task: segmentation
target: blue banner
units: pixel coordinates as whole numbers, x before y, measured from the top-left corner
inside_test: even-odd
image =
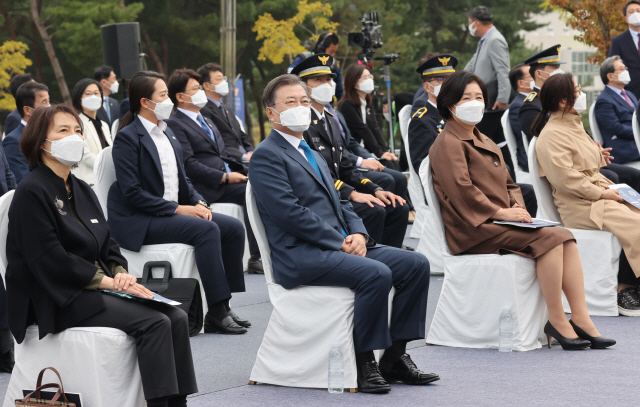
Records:
[[[235,86],[234,91],[235,113],[237,117],[239,117],[242,122],[244,128],[247,133],[245,118],[245,105],[243,83],[243,79],[237,79]]]

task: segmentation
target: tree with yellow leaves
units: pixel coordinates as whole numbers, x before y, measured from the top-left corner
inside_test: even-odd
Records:
[[[333,14],[331,6],[320,1],[310,3],[306,0],[302,0],[298,5],[297,14],[289,19],[281,20],[275,20],[269,12],[260,16],[251,30],[257,33],[257,40],[264,40],[258,59],[263,61],[268,59],[275,64],[279,64],[283,62],[285,56],[289,57],[289,63],[292,63],[295,55],[307,51],[299,38],[295,35],[294,29],[299,27],[310,34],[309,40],[315,41],[322,32],[329,31],[334,32],[339,24],[328,20]],[[313,27],[309,28],[308,17]]]
[[[24,43],[17,41],[5,41],[0,47],[0,110],[6,110],[11,111],[16,108],[15,101],[9,90],[10,79],[15,74],[22,74],[28,66],[32,65],[32,62],[24,56],[29,47]]]

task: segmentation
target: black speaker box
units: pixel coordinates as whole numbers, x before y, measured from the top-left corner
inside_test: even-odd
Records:
[[[134,22],[103,25],[101,27],[101,34],[104,65],[112,66],[118,79],[129,79],[137,72],[142,70],[142,64],[139,23]]]

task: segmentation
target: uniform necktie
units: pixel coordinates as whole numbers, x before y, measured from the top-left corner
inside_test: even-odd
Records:
[[[317,162],[311,149],[305,140],[301,140],[299,146],[303,151],[309,163],[320,177],[322,180],[323,178],[318,167]],[[348,233],[342,228],[341,229],[342,236],[346,238]]]
[[[210,137],[216,145],[219,148],[218,144],[213,132],[206,123],[203,118],[202,115],[198,114],[197,116],[197,120],[199,123],[201,127]],[[225,170],[228,173],[232,172],[231,171],[227,163],[223,161],[224,162]]]
[[[319,122],[323,127],[327,133],[328,135],[328,131],[327,124],[324,117],[323,117],[319,119]]]
[[[635,108],[634,104],[632,102],[625,91],[626,90],[622,90],[621,93],[627,103],[633,108]]]

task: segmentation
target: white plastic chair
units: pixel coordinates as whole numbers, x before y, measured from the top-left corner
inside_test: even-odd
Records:
[[[112,124],[111,130],[112,140],[116,140],[115,139],[118,129],[120,123],[120,119],[116,119]]]
[[[291,387],[328,388],[328,354],[333,343],[339,343],[343,354],[344,388],[354,392],[357,388],[357,376],[353,338],[354,293],[349,288],[321,286],[302,286],[289,290],[284,288],[274,280],[270,248],[250,182],[246,190],[246,199],[249,219],[260,249],[270,300],[273,310],[250,376],[250,384],[264,383]],[[389,298],[390,304],[396,289],[392,289]],[[381,352],[376,352],[378,358]]]
[[[509,108],[504,113],[501,118],[501,123],[512,161],[514,167],[514,171],[516,179],[514,182],[523,183],[530,183],[530,177],[529,173],[523,170],[519,165],[517,159],[517,144],[516,139],[509,121]]]
[[[583,268],[586,302],[590,315],[607,316],[618,316],[617,295],[619,261],[622,248],[614,234],[606,231],[567,228],[573,233],[576,240]],[[535,150],[537,137],[533,137],[528,152],[529,169],[532,177],[532,183],[538,204],[539,217],[561,223],[561,218],[554,201],[551,185],[546,178],[540,177],[539,166]],[[566,312],[570,312],[569,305],[563,293],[563,304]]]
[[[527,137],[523,130],[522,132],[521,130],[522,141],[523,139],[523,144],[525,148],[526,151],[530,150],[529,149],[529,142]]]
[[[499,318],[504,306],[509,306],[514,319],[513,340],[513,349],[519,351],[541,348],[542,331],[548,314],[536,274],[535,261],[515,254],[503,255],[492,254],[474,255],[452,255],[445,240],[445,232],[438,199],[434,189],[429,156],[421,163],[420,174],[428,203],[431,208],[435,225],[434,232],[437,235],[444,260],[444,282],[428,335],[426,340],[427,344],[472,348],[488,348],[497,349],[499,344]]]
[[[57,334],[50,334],[39,341],[38,325],[28,326],[24,342],[15,345],[15,364],[4,400],[3,407],[14,407],[16,399],[23,399],[22,389],[34,389],[37,376],[41,369],[50,366],[55,367],[61,374],[66,391],[73,393],[81,393],[84,405],[100,407],[123,406],[127,405],[141,407],[146,406],[138,365],[135,340],[119,329],[100,327],[71,328]],[[0,273],[4,282],[7,265],[6,246],[8,227],[8,211],[15,191],[11,191],[0,197],[0,264]]]

